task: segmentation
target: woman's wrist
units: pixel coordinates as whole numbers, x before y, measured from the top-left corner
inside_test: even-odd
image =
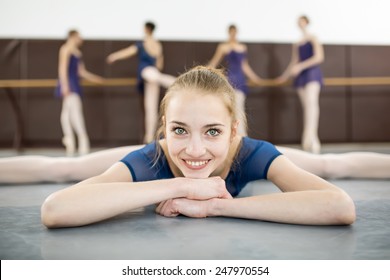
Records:
[[[174,181],[174,185],[177,192],[176,198],[178,198],[182,197],[187,198],[190,194],[190,189],[188,186],[188,182],[186,182],[187,179],[183,177],[177,177],[173,179]]]
[[[208,216],[223,216],[223,209],[227,201],[231,199],[226,199],[214,198],[209,200],[210,203],[208,204],[207,215]]]

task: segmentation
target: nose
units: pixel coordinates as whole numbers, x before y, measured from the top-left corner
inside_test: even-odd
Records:
[[[194,158],[199,158],[206,154],[206,148],[200,136],[197,136],[193,135],[190,139],[190,140],[186,148],[186,153],[190,156]]]

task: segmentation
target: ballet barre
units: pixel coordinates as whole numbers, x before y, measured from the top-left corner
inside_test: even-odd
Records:
[[[56,86],[58,81],[57,79],[23,79],[17,80],[0,80],[0,89],[3,88],[11,104],[15,115],[17,127],[15,132],[13,145],[15,149],[19,151],[22,149],[23,141],[23,124],[22,111],[18,101],[13,92],[13,89],[18,88],[53,88],[53,91]],[[324,86],[359,86],[382,85],[390,85],[390,77],[332,77],[328,78],[324,78]],[[131,86],[136,86],[137,82],[137,78],[107,78],[100,84],[82,80],[81,83],[83,87],[100,87]],[[291,86],[291,81],[282,84],[270,79],[265,79],[260,83],[256,84],[252,82],[248,82],[248,86],[253,87],[272,87]]]
[[[381,85],[390,85],[390,77],[332,77],[328,78],[324,78],[324,86],[358,86]],[[0,88],[37,88],[54,87],[58,84],[56,79],[22,79],[20,80],[0,80]],[[81,81],[82,86],[90,86],[94,87],[103,86],[134,86],[138,83],[136,78],[110,78],[105,80],[100,84],[94,83],[87,81]],[[291,83],[286,83],[282,84],[278,83],[274,80],[270,79],[264,79],[261,83],[257,84],[252,82],[248,82],[248,86],[255,87],[263,86],[270,87],[287,86]]]
[[[21,80],[0,80],[0,88],[35,88],[56,87],[58,80],[54,79],[23,79]],[[134,86],[137,82],[137,78],[109,78],[111,79],[106,79],[100,84],[94,83],[87,81],[81,81],[82,86]]]
[[[331,77],[327,78],[324,78],[324,86],[359,86],[382,85],[390,85],[390,77]],[[291,81],[283,84],[277,83],[275,80],[269,79],[267,80],[263,80],[260,84],[255,84],[251,82],[248,82],[248,85],[253,86],[271,86],[269,87],[286,86],[291,85]]]

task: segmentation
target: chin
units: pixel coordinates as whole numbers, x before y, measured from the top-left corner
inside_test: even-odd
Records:
[[[201,172],[203,173],[197,172],[187,172],[182,174],[184,174],[184,177],[188,178],[197,179],[204,179],[209,178],[210,174],[211,173],[206,173],[208,174]]]
[[[187,178],[200,179],[204,179],[209,178],[212,172],[209,168],[201,170],[192,170],[185,167],[184,166],[181,170],[182,174]]]

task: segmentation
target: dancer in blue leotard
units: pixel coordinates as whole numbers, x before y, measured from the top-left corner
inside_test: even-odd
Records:
[[[289,65],[282,75],[277,80],[282,83],[286,82],[287,79],[291,77],[294,79],[294,86],[298,93],[303,109],[303,123],[302,146],[305,151],[309,151],[315,153],[320,153],[321,146],[318,134],[319,115],[320,111],[319,106],[319,97],[321,86],[323,85],[322,74],[321,70],[319,66],[324,60],[324,53],[322,45],[319,42],[314,36],[308,33],[307,28],[310,20],[305,16],[301,16],[298,21],[298,24],[303,34],[303,37],[297,44],[293,45],[291,61]]]
[[[112,63],[118,60],[129,58],[138,53],[138,61],[139,59],[137,74],[137,86],[139,91],[144,97],[145,121],[145,133],[143,141],[144,143],[148,143],[152,141],[157,127],[159,95],[159,90],[160,86],[167,87],[172,84],[175,79],[175,77],[160,72],[163,67],[163,52],[161,43],[152,37],[155,28],[155,24],[151,22],[147,22],[144,27],[145,36],[144,40],[128,47],[110,54],[107,58],[107,63]]]
[[[59,64],[58,68],[59,76],[59,80],[55,91],[55,95],[62,98],[63,101],[61,115],[61,124],[64,136],[62,141],[66,148],[66,152],[68,156],[73,156],[75,152],[75,142],[74,131],[76,132],[78,140],[78,151],[80,155],[83,155],[89,153],[89,138],[85,127],[85,123],[82,110],[80,77],[97,83],[101,83],[103,78],[87,71],[82,60],[82,54],[79,48],[82,44],[82,40],[79,34],[76,30],[69,31],[67,40],[65,44],[61,46],[59,54]]]
[[[253,71],[248,62],[247,55],[247,45],[238,42],[237,38],[237,27],[234,25],[230,25],[228,29],[229,34],[229,38],[227,42],[219,44],[213,57],[209,63],[209,67],[217,67],[222,60],[225,60],[227,69],[227,73],[229,81],[236,91],[237,95],[237,109],[245,115],[245,100],[248,93],[246,77],[255,83],[261,83],[262,79]],[[239,132],[242,136],[247,136],[247,125],[242,117],[240,121]]]
[[[140,207],[158,204],[155,211],[163,216],[172,217],[182,214],[191,217],[223,216],[285,223],[326,225],[333,224],[352,224],[355,219],[354,203],[346,193],[332,184],[296,166],[270,143],[243,137],[237,133],[238,121],[236,106],[236,93],[222,72],[213,68],[197,67],[178,77],[168,90],[161,103],[160,111],[161,121],[155,142],[129,154],[101,174],[54,193],[47,198],[42,207],[42,222],[48,227],[68,227],[85,225],[103,220]],[[233,199],[247,183],[259,179],[271,180],[282,192]]]

